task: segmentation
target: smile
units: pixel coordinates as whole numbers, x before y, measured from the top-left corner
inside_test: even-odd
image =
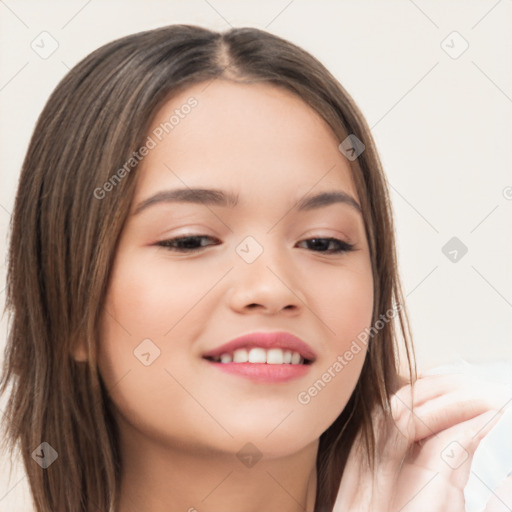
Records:
[[[226,352],[218,357],[207,358],[217,363],[255,363],[278,364],[310,364],[309,360],[304,358],[297,352],[290,350],[285,350],[278,348],[265,349],[260,347],[254,347],[250,349],[240,348],[232,352]]]

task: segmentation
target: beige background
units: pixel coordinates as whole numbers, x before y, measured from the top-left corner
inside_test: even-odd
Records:
[[[123,35],[172,23],[200,24],[218,30],[247,25],[263,28],[295,42],[318,57],[343,84],[361,108],[373,131],[388,177],[396,219],[400,266],[421,369],[461,359],[476,363],[512,360],[512,170],[512,1],[504,0],[455,2],[413,1],[228,1],[214,0],[168,1],[0,1],[0,152],[1,156],[0,223],[1,278],[0,301],[4,301],[6,242],[19,169],[36,120],[51,91],[71,66],[100,45]],[[31,503],[22,471],[8,479],[7,462],[0,453],[0,511],[29,511]],[[441,250],[453,236],[461,240],[469,251],[454,264]],[[43,59],[30,46],[41,45],[42,36],[47,50],[58,44],[53,54]],[[4,347],[7,318],[1,320],[0,349]],[[470,46],[459,57],[464,41]]]

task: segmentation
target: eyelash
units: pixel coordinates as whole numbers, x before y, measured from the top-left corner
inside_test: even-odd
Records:
[[[184,236],[166,240],[160,241],[156,245],[171,251],[184,253],[189,252],[196,252],[208,246],[192,247],[177,247],[173,245],[180,242],[201,239],[207,239],[205,238],[213,239],[213,237],[201,235],[192,235],[188,236]],[[303,240],[303,242],[323,240],[321,241],[335,242],[338,247],[337,249],[328,251],[312,251],[324,254],[337,254],[354,251],[354,245],[344,241],[331,237],[314,237]]]

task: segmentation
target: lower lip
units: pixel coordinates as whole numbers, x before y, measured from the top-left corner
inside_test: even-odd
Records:
[[[309,371],[311,364],[305,365],[283,364],[249,363],[222,363],[207,361],[212,365],[224,372],[247,378],[254,381],[271,383],[284,382],[304,376]]]

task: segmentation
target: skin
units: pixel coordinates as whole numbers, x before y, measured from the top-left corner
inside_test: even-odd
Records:
[[[472,459],[480,442],[498,422],[506,405],[511,401],[510,391],[506,387],[456,374],[446,375],[421,376],[413,386],[405,385],[391,398],[394,423],[378,431],[378,457],[374,480],[368,470],[361,462],[363,458],[363,446],[360,439],[353,445],[341,484],[334,512],[350,511],[409,512],[465,512],[464,488],[470,475]],[[485,512],[504,512],[510,508],[502,508],[511,495],[512,478],[508,478],[499,487],[488,502]],[[376,491],[372,497],[368,491],[373,483]],[[375,421],[382,420],[377,415]]]
[[[101,327],[100,372],[112,396],[119,427],[123,466],[119,512],[185,510],[280,511],[313,510],[316,487],[315,464],[319,437],[342,411],[358,379],[365,356],[364,346],[309,404],[298,403],[298,393],[308,389],[372,322],[373,280],[363,219],[359,210],[343,202],[301,212],[292,209],[303,196],[338,189],[359,202],[348,162],[338,149],[339,142],[318,114],[294,95],[265,84],[240,84],[218,80],[207,86],[198,83],[163,105],[152,126],[157,127],[193,95],[199,103],[144,159],[138,173],[132,211],[124,228],[116,254]],[[203,353],[241,335],[257,331],[289,331],[307,342],[318,355],[307,375],[284,383],[258,383],[219,371],[201,357]],[[240,195],[236,207],[163,201],[137,212],[138,204],[160,191],[187,187],[216,188]],[[183,235],[205,235],[208,246],[195,252],[178,253],[156,244]],[[143,366],[132,352],[147,337],[162,351],[150,366]],[[235,248],[249,235],[264,249],[252,264],[242,260]],[[249,469],[235,455],[250,441],[263,457]],[[337,244],[313,245],[309,239],[332,237],[354,245],[354,251],[328,254]]]
[[[293,207],[307,194],[339,190],[359,202],[347,160],[337,149],[339,142],[316,112],[290,93],[266,84],[243,84],[218,80],[188,88],[167,102],[154,119],[153,129],[165,121],[193,95],[199,104],[152,149],[139,166],[132,209],[119,241],[101,325],[99,370],[112,398],[120,433],[122,468],[118,512],[222,511],[313,512],[317,481],[315,464],[319,437],[342,411],[358,379],[365,356],[364,346],[307,405],[297,400],[348,349],[359,333],[370,326],[374,287],[362,214],[344,202],[299,213]],[[429,376],[403,387],[392,401],[395,424],[384,424],[379,430],[375,494],[369,495],[373,477],[365,466],[361,440],[354,444],[342,479],[335,511],[464,511],[463,489],[468,477],[471,460],[478,443],[498,419],[506,396],[479,387],[477,392],[458,376]],[[283,383],[258,383],[219,371],[201,357],[203,353],[245,333],[286,330],[305,340],[318,355],[306,376]],[[179,202],[160,202],[137,212],[140,203],[162,190],[197,187],[220,189],[240,196],[236,207]],[[203,235],[205,247],[194,252],[176,252],[157,244],[184,235]],[[439,455],[453,439],[463,445],[469,459],[457,469],[449,468]],[[331,237],[353,244],[355,250],[329,255],[307,240]],[[252,263],[245,262],[235,250],[248,235],[255,239],[264,252]],[[146,367],[133,354],[146,338],[159,348],[161,354]],[[262,458],[249,468],[235,456],[250,441]]]

